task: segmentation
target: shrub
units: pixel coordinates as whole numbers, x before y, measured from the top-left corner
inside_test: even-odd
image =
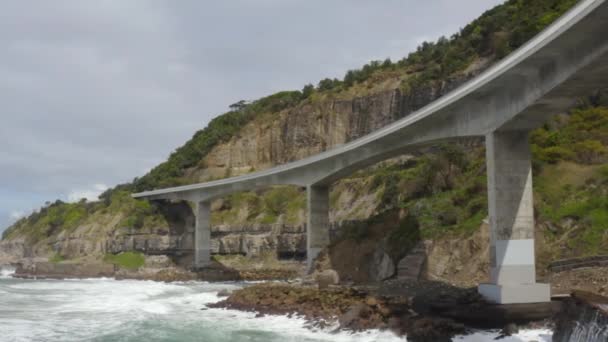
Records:
[[[600,141],[596,140],[584,140],[575,144],[573,148],[576,155],[576,159],[580,162],[586,164],[600,163],[603,157],[608,154],[608,149]]]
[[[559,146],[553,146],[546,148],[534,148],[533,150],[535,157],[545,162],[553,164],[557,163],[559,161],[572,159],[574,156],[574,152],[565,147]]]
[[[59,253],[55,253],[52,257],[49,258],[49,262],[54,263],[59,263],[65,260],[65,258],[61,255]]]
[[[116,255],[112,254],[106,254],[103,260],[107,263],[113,264],[125,269],[134,270],[138,269],[143,266],[145,262],[145,258],[143,254],[138,252],[124,252]]]
[[[283,186],[279,187],[276,187],[265,193],[263,197],[264,208],[273,216],[277,216],[285,213],[290,201],[295,198],[299,195],[298,191],[296,187],[288,186]]]

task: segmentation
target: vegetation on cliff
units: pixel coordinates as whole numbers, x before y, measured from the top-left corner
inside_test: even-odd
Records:
[[[100,202],[50,203],[39,211],[17,222],[3,234],[3,238],[25,237],[29,243],[35,243],[97,220],[101,214],[110,214],[121,218],[114,226],[143,229],[166,224],[160,208],[155,204],[131,199],[130,192],[193,183],[190,170],[205,167],[203,160],[216,146],[236,138],[243,127],[254,121],[270,122],[283,113],[296,110],[304,105],[366,96],[388,88],[398,88],[405,97],[421,89],[434,89],[457,76],[472,77],[466,72],[474,63],[488,65],[520,46],[572,6],[576,0],[511,0],[490,10],[449,38],[441,38],[436,42],[425,42],[416,51],[399,61],[372,61],[360,69],[348,71],[342,80],[324,78],[316,86],[308,85],[300,91],[281,92],[252,102],[241,101],[230,106],[230,111],[217,117],[169,156],[168,160],[130,183],[117,186],[103,194]],[[408,242],[418,239],[470,232],[478,227],[487,214],[484,152],[481,147],[465,149],[456,145],[446,145],[434,148],[411,159],[388,163],[359,172],[336,184],[332,192],[332,205],[340,205],[342,194],[349,192],[376,197],[366,204],[361,201],[346,214],[360,220],[394,210],[404,211],[403,221],[390,233],[391,240],[409,246]],[[540,222],[549,222],[547,241],[562,246],[558,255],[594,253],[608,246],[606,198],[608,172],[605,166],[608,142],[608,112],[600,95],[594,95],[570,115],[563,115],[532,134],[531,139],[534,154],[536,206]],[[270,224],[280,221],[295,225],[303,222],[302,209],[305,204],[305,195],[301,190],[290,187],[277,187],[267,191],[240,193],[228,196],[213,213],[213,224],[238,224],[244,220],[262,224]],[[366,237],[365,225],[355,226],[348,236],[355,238]],[[225,177],[232,173],[228,167]]]
[[[323,100],[333,96],[340,97],[353,95],[348,89],[357,86],[366,90],[356,92],[359,96],[373,91],[374,84],[388,78],[401,80],[403,89],[434,86],[436,82],[443,81],[467,68],[472,62],[481,58],[492,60],[500,59],[520,46],[575,4],[577,0],[549,0],[535,1],[511,0],[486,12],[480,17],[449,38],[441,37],[435,42],[423,42],[415,52],[394,63],[388,59],[384,61],[372,61],[361,68],[347,71],[343,80],[322,79],[315,88],[309,84],[300,91],[283,91],[249,103],[241,101],[230,106],[231,110],[213,119],[207,127],[195,133],[193,138],[170,155],[167,161],[154,168],[147,174],[121,187],[133,191],[140,191],[186,184],[192,180],[184,178],[186,170],[197,165],[206,154],[217,144],[229,140],[236,135],[243,126],[252,120],[265,114],[270,114],[292,109],[306,101]],[[264,120],[273,120],[264,116]]]
[[[530,140],[533,152],[535,204],[537,222],[544,228],[540,231],[547,246],[541,249],[546,255],[546,260],[563,257],[594,255],[608,248],[608,154],[608,107],[585,107],[574,110],[571,115],[558,116],[554,121],[532,132]],[[483,147],[472,148],[465,154],[462,149],[453,145],[449,147],[440,147],[437,151],[409,161],[405,164],[394,164],[372,173],[384,208],[405,210],[418,221],[419,236],[411,235],[411,228],[402,231],[409,233],[412,238],[431,239],[455,233],[471,233],[476,230],[487,215],[486,181],[484,151]],[[395,228],[394,234],[399,234],[399,228]]]
[[[135,252],[126,252],[115,255],[111,254],[107,254],[104,258],[104,262],[116,265],[123,268],[131,270],[135,270],[143,266],[145,262],[145,259],[143,254]]]

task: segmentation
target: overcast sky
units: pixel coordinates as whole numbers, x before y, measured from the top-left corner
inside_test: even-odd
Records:
[[[167,158],[169,153],[189,139],[196,130],[203,128],[211,118],[225,111],[230,104],[242,99],[250,100],[282,90],[297,89],[326,77],[342,77],[346,70],[360,66],[373,59],[401,59],[423,41],[450,35],[502,0],[223,0],[165,0],[53,1],[5,0],[0,2],[0,227],[0,231],[20,216],[29,213],[50,199],[74,200],[83,197],[95,198],[99,192],[120,182],[130,181]]]

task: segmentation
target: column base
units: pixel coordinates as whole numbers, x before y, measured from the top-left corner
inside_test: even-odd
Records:
[[[324,248],[312,248],[312,247],[307,249],[307,271],[309,274],[312,270],[313,264],[315,260],[320,253],[323,249]]]
[[[193,263],[193,268],[197,269],[209,267],[212,264],[211,255],[210,249],[206,248],[200,248],[202,249],[195,250],[195,259]]]
[[[551,293],[550,284],[536,283],[531,284],[505,284],[501,285],[491,284],[480,284],[477,291],[487,300],[494,303],[501,304],[535,303],[550,302],[551,298]]]

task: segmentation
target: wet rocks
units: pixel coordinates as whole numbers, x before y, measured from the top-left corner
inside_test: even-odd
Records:
[[[564,301],[563,309],[555,316],[556,326],[553,337],[553,341],[558,342],[578,341],[601,342],[608,341],[608,297],[606,297],[588,292],[579,291],[575,291],[570,298]]]
[[[362,300],[363,296],[350,289],[335,289],[324,291],[320,291],[313,287],[294,286],[285,284],[267,283],[269,284],[259,284],[235,291],[226,299],[213,305],[213,307],[221,307],[249,311],[253,311],[265,314],[298,314],[310,319],[322,318],[329,319],[343,314],[354,304]]]
[[[369,306],[363,303],[357,303],[350,307],[349,310],[338,318],[341,327],[346,328],[350,328],[352,329],[357,327],[356,322],[361,319],[368,319],[371,313],[371,310]]]
[[[227,289],[223,289],[221,290],[217,293],[218,298],[219,297],[229,297],[232,292],[233,291],[231,291]]]
[[[208,306],[257,312],[258,315],[274,314],[299,315],[309,320],[311,327],[326,326],[328,322],[339,322],[340,329],[359,331],[370,329],[389,329],[400,335],[407,334],[410,341],[448,341],[451,336],[465,332],[464,325],[449,319],[418,315],[412,312],[407,301],[382,298],[349,288],[341,287],[335,287],[325,290],[319,290],[313,287],[296,286],[284,284],[259,284],[233,292],[227,299]]]
[[[453,336],[466,333],[466,329],[464,324],[458,323],[450,319],[431,317],[423,317],[418,319],[413,320],[407,329],[408,340],[419,342],[451,342]]]
[[[495,339],[499,339],[511,336],[518,333],[519,331],[519,329],[517,325],[513,323],[509,323],[511,324],[508,324],[501,330],[499,336]]]

